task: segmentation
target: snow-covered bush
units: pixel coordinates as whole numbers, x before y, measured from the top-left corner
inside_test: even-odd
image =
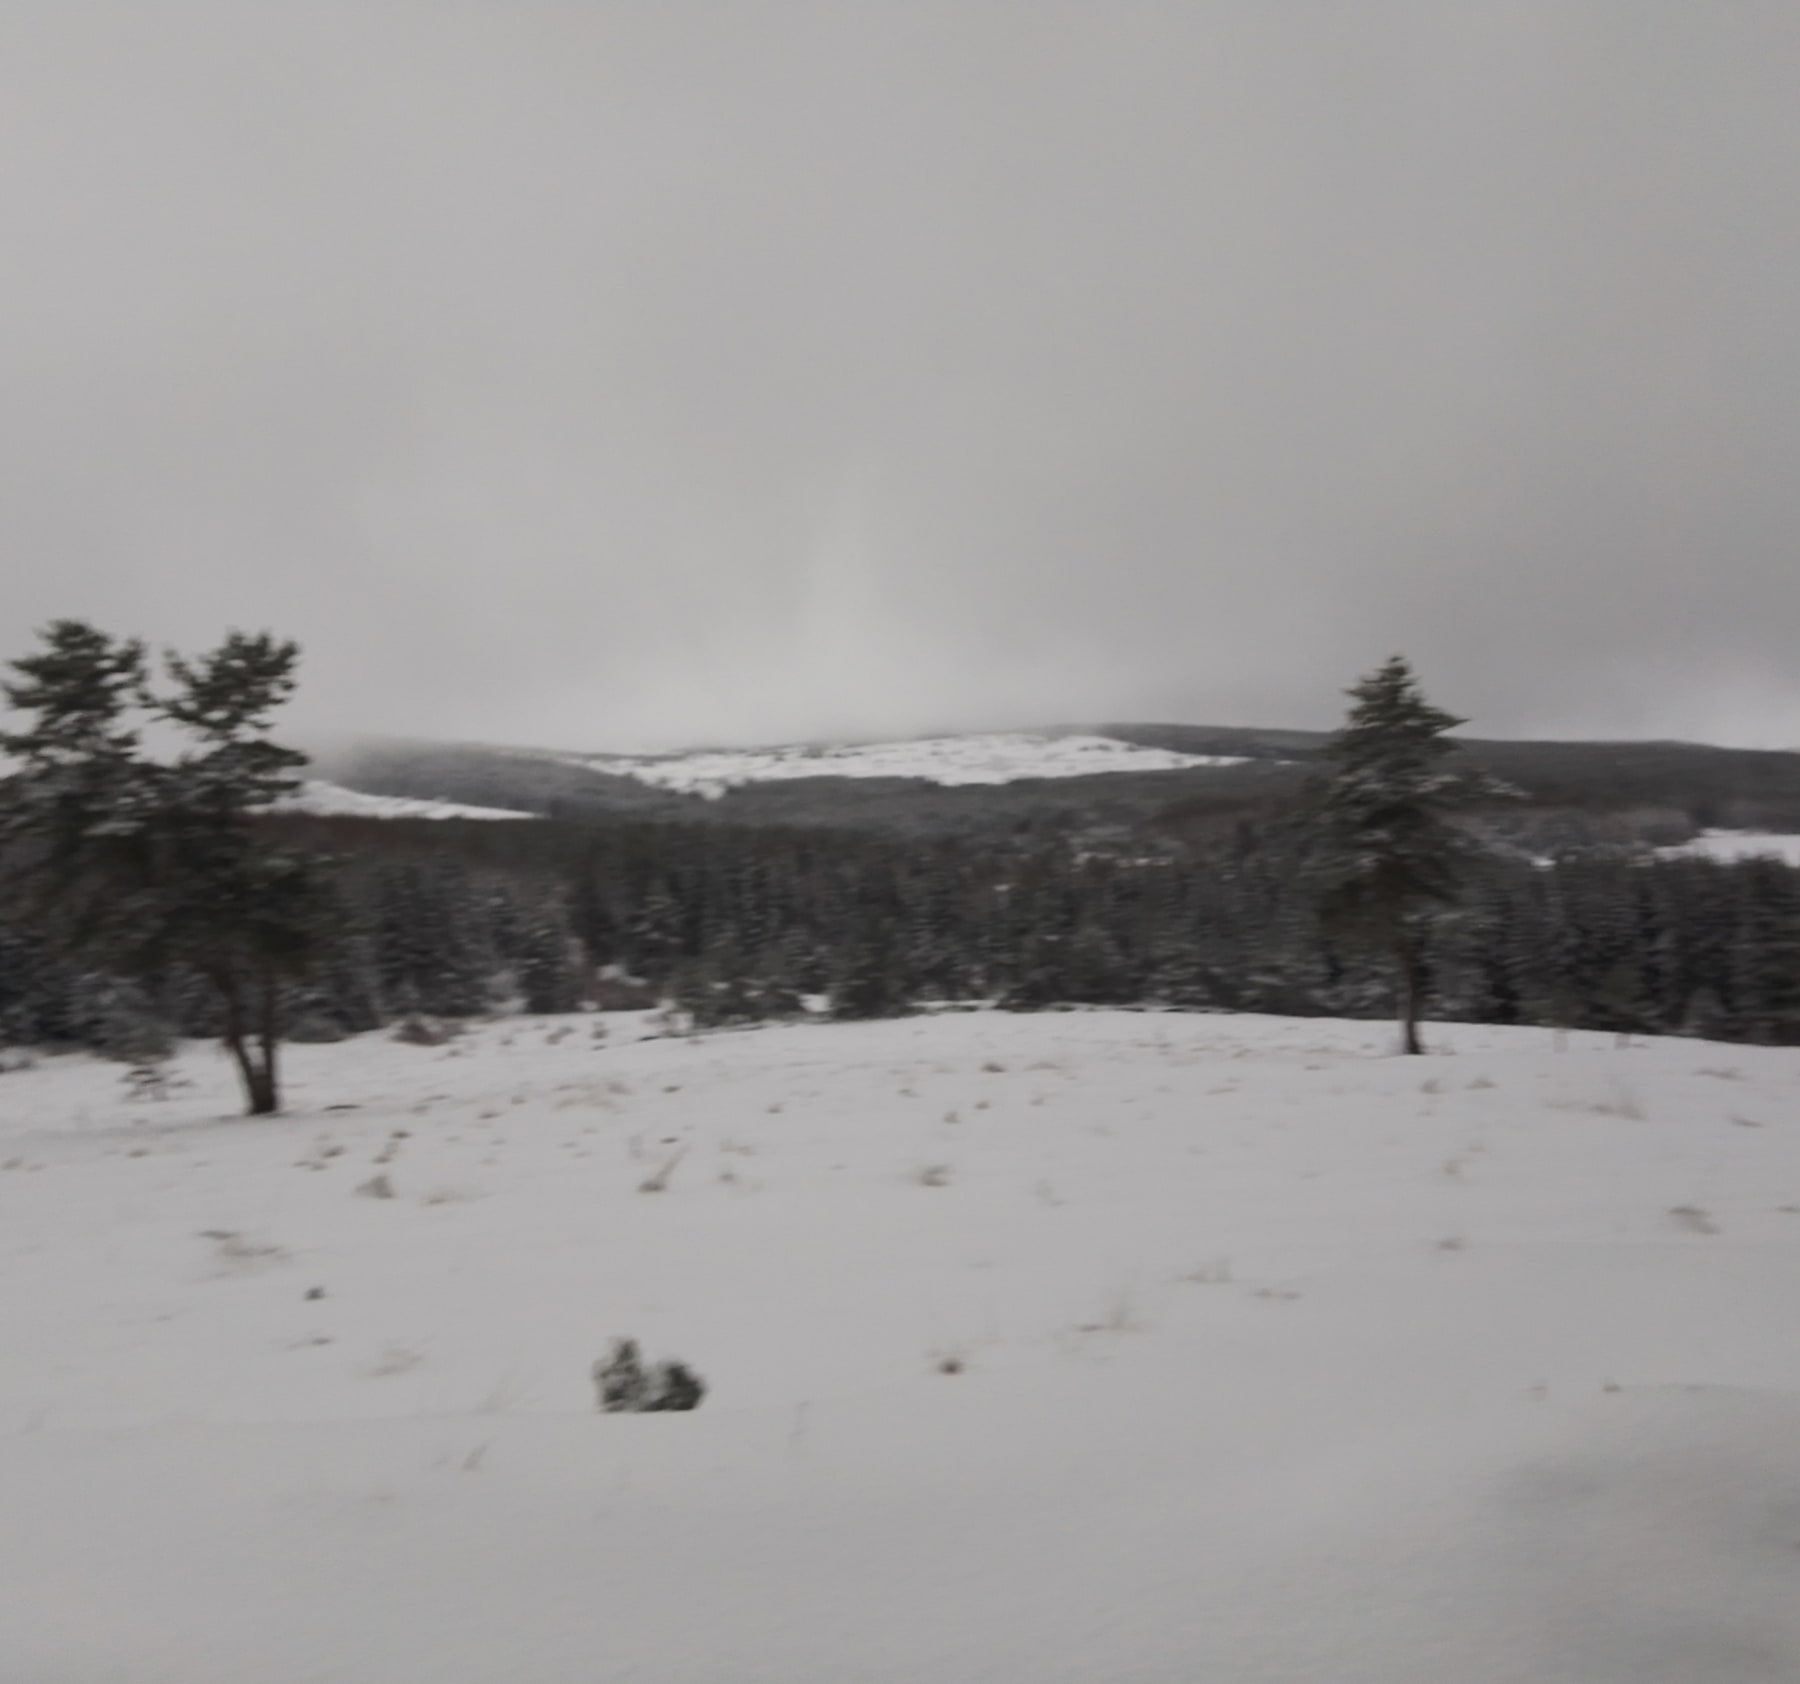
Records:
[[[707,1389],[699,1376],[681,1362],[667,1361],[644,1367],[636,1340],[624,1337],[614,1340],[607,1355],[594,1363],[592,1374],[598,1407],[603,1413],[689,1411],[698,1407]]]

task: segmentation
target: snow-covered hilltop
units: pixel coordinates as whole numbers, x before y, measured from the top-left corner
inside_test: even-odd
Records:
[[[1658,851],[1665,857],[1705,857],[1728,863],[1753,859],[1775,859],[1800,867],[1800,835],[1770,833],[1754,831],[1713,829],[1705,831],[1691,841]]]
[[[717,802],[750,821],[829,825],[916,836],[992,830],[1010,836],[1028,813],[1079,827],[1132,828],[1156,814],[1267,810],[1297,796],[1327,739],[1324,733],[1289,729],[1169,723],[1102,721],[872,742],[838,740],[656,750],[593,732],[587,747],[373,738],[338,743],[320,753],[314,774],[348,790],[424,801],[448,817],[523,811],[575,820],[632,817],[681,821]],[[1573,798],[1594,847],[1638,836],[1646,849],[1666,840],[1669,813],[1724,814],[1743,829],[1709,834],[1686,845],[1690,852],[1720,858],[1800,854],[1800,757],[1673,743],[1469,742],[1471,764],[1527,792],[1508,824],[1543,829],[1546,853],[1572,846],[1566,809]],[[1657,835],[1643,824],[1646,813],[1658,814]]]
[[[752,783],[815,778],[910,779],[944,786],[1001,784],[1030,779],[1054,779],[1127,772],[1150,772],[1242,764],[1242,757],[1197,755],[1140,745],[1100,735],[1009,732],[946,736],[867,744],[801,745],[660,755],[614,755],[570,757],[593,771],[630,778],[671,791],[717,797],[729,789]]]
[[[508,820],[531,819],[538,815],[518,810],[470,805],[454,802],[369,794],[326,781],[308,779],[294,795],[274,804],[273,810],[320,816],[338,816],[389,819],[405,818],[435,820],[463,819],[474,820]]]

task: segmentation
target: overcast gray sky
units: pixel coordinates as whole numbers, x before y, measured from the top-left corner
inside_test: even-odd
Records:
[[[494,0],[490,5],[379,0],[0,0],[0,640],[11,655],[52,615],[194,644],[235,623],[297,635],[307,652],[296,725],[602,748],[1114,718],[1329,725],[1346,683],[1395,648],[1413,655],[1432,694],[1489,733],[1669,735],[1800,745],[1800,9],[1789,0],[1017,0]]]

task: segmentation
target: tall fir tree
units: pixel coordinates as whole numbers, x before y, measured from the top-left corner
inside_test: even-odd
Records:
[[[1771,1045],[1800,1045],[1800,873],[1776,860],[1751,860],[1739,869],[1744,901],[1732,957],[1732,999],[1740,1032],[1753,1041]]]
[[[1427,702],[1407,661],[1396,655],[1352,688],[1348,718],[1327,749],[1328,772],[1314,793],[1306,821],[1312,844],[1310,867],[1319,911],[1328,930],[1380,951],[1390,963],[1405,1054],[1423,1052],[1418,1026],[1425,1006],[1427,940],[1433,920],[1459,901],[1474,849],[1455,816],[1460,809],[1504,792],[1493,780],[1464,774],[1449,763],[1459,748],[1446,734],[1465,722]]]

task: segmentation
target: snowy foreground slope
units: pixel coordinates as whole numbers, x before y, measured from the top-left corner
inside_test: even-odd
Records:
[[[445,1050],[374,1040],[292,1052],[294,1115],[272,1123],[235,1119],[227,1069],[209,1048],[184,1058],[192,1086],[160,1104],[128,1101],[114,1067],[72,1058],[0,1077],[0,1670],[5,1684],[793,1684],[1130,1681],[1165,1684],[1742,1684],[1800,1678],[1800,1054],[1670,1041],[1639,1046],[1458,1025],[1426,1060],[1389,1058],[1382,1026],[1222,1017],[974,1015],[673,1040],[589,1039],[589,1019],[488,1025]],[[694,1364],[713,1389],[694,1415],[597,1415],[586,1370],[614,1334]],[[638,1190],[684,1148],[660,1193]]]

